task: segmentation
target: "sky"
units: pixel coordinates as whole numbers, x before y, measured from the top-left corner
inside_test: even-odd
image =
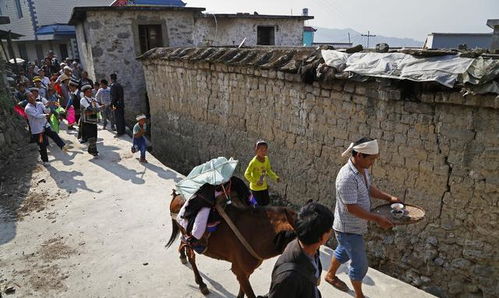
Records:
[[[309,8],[309,15],[314,16],[315,20],[307,21],[307,25],[319,27],[344,29],[351,28],[359,32],[381,35],[401,38],[406,37],[418,40],[425,40],[427,35],[432,32],[488,33],[493,31],[486,25],[487,19],[499,19],[499,0],[417,0],[413,1],[401,0],[261,0],[183,0],[191,7],[206,7],[206,12],[217,13],[252,12],[256,11],[260,14],[290,14],[297,15],[301,14],[303,8]]]

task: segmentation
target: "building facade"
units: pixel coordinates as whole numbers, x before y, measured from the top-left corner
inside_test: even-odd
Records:
[[[80,6],[95,5],[109,5],[111,0],[80,0],[76,1],[58,0],[0,0],[0,15],[10,16],[10,24],[0,25],[0,30],[6,31],[10,30],[23,36],[13,42],[15,56],[28,61],[40,62],[46,55],[49,50],[53,50],[58,58],[78,58],[77,46],[75,36],[74,28],[67,25],[72,9],[76,4]]]
[[[423,47],[430,49],[456,49],[464,45],[469,49],[481,48],[484,49],[489,49],[491,45],[492,39],[493,34],[489,33],[429,33]]]

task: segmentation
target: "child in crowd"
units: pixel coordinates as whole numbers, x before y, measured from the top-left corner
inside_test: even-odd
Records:
[[[143,163],[147,163],[147,161],[145,157],[147,147],[146,144],[146,140],[144,136],[145,135],[146,127],[146,116],[142,114],[136,117],[137,123],[134,125],[133,130],[133,142],[132,153],[134,153],[138,151],[140,151],[140,159],[139,161]]]
[[[252,193],[253,197],[260,206],[264,206],[270,204],[270,199],[268,189],[268,185],[266,180],[266,176],[268,176],[279,183],[280,179],[271,169],[269,158],[267,157],[268,145],[264,140],[259,140],[256,142],[255,149],[256,155],[250,162],[244,174],[245,178],[250,182],[250,189]]]

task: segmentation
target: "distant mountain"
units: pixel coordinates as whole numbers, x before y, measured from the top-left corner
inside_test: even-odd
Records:
[[[314,42],[348,42],[348,33],[350,33],[350,39],[353,45],[361,44],[366,48],[367,37],[360,36],[362,34],[350,28],[344,29],[338,29],[315,27],[317,30],[314,36]],[[369,41],[369,46],[372,47],[379,43],[387,43],[391,47],[421,47],[424,42],[408,38],[400,38],[378,35],[375,37],[371,37]]]

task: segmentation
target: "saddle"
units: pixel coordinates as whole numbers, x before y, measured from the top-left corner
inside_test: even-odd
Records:
[[[190,247],[195,251],[200,254],[204,253],[208,247],[209,239],[212,233],[214,233],[218,228],[218,226],[221,222],[221,217],[215,208],[211,208],[205,232],[200,240],[197,239],[191,235],[187,235],[181,238],[182,243]]]

